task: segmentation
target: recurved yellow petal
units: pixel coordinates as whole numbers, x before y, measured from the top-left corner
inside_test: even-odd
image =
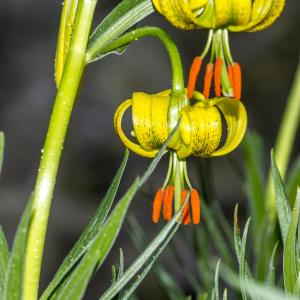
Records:
[[[286,1],[287,0],[273,0],[271,8],[266,17],[256,26],[252,28],[251,29],[252,32],[262,30],[272,25],[280,15],[282,12],[284,8]]]
[[[192,155],[196,156],[207,157],[216,150],[220,142],[221,137],[222,133],[222,125],[220,113],[216,107],[212,106],[203,106],[198,102],[193,106],[189,106],[185,107],[182,111],[182,120],[180,126],[180,131],[183,143],[181,148],[177,151],[177,155],[182,158]]]
[[[217,101],[216,105],[223,114],[228,128],[227,136],[225,144],[219,149],[211,154],[211,156],[219,156],[224,155],[232,151],[239,145],[243,138],[247,127],[247,114],[244,106],[241,101],[234,100],[229,98],[221,98]]]
[[[127,148],[139,155],[146,157],[152,158],[153,157],[157,154],[158,150],[151,150],[151,151],[143,149],[141,146],[129,140],[123,131],[122,126],[122,119],[125,112],[132,104],[132,100],[130,99],[125,101],[118,107],[118,108],[115,113],[114,118],[114,124],[115,130],[118,136]]]
[[[150,95],[145,93],[139,92],[133,93],[132,100],[132,115],[134,131],[137,139],[142,148],[148,150],[159,149],[166,140],[168,136],[168,116],[169,96],[166,91],[159,94],[154,95]]]

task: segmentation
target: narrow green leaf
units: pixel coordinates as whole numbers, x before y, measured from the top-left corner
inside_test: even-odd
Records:
[[[0,176],[1,174],[3,162],[4,151],[5,141],[4,133],[1,130],[0,133]]]
[[[186,199],[183,204],[181,208],[173,217],[162,229],[156,236],[144,251],[138,257],[124,274],[120,280],[116,281],[116,283],[107,290],[100,298],[102,300],[106,300],[111,299],[125,287],[129,283],[132,278],[136,276],[144,266],[150,258],[157,250],[159,248],[163,245],[164,242],[178,225],[178,220],[182,214],[182,210],[190,194],[188,194]]]
[[[152,268],[156,260],[166,247],[177,231],[181,223],[177,223],[175,227],[171,232],[164,242],[158,249],[156,253],[154,254],[150,260],[150,262],[145,265],[143,270],[142,271],[139,275],[136,275],[136,279],[132,282],[130,287],[124,294],[122,298],[122,300],[127,300],[132,294],[144,279],[149,272]]]
[[[3,299],[8,300],[17,300],[22,299],[23,283],[24,262],[28,232],[32,215],[32,201],[33,197],[32,194],[29,200],[24,211],[19,224],[17,230],[14,240],[11,254],[8,266],[7,273],[4,295]]]
[[[219,227],[215,219],[214,215],[208,206],[203,200],[202,202],[202,207],[203,213],[206,217],[205,219],[209,234],[211,235],[212,239],[212,241],[222,259],[229,265],[233,265],[233,261],[231,256],[229,246],[228,248],[228,243],[224,240],[224,236]]]
[[[122,199],[119,202],[108,219],[93,240],[89,249],[64,285],[63,289],[57,294],[56,299],[59,300],[65,300],[69,299],[76,300],[82,299],[83,296],[89,281],[95,269],[101,265],[108,254],[119,232],[122,225],[129,206],[139,186],[139,179],[136,179]]]
[[[286,193],[290,203],[293,205],[294,200],[296,199],[297,189],[299,187],[300,183],[300,155],[295,161],[292,166],[292,168],[291,170],[286,177]]]
[[[294,291],[294,295],[300,297],[300,272],[298,272],[297,280],[295,286]]]
[[[274,247],[273,250],[272,255],[270,259],[268,271],[266,281],[266,285],[270,287],[274,287],[275,283],[275,261],[276,251],[279,244],[279,242],[277,242]]]
[[[169,272],[168,273],[161,263],[156,265],[152,268],[156,279],[163,290],[170,300],[176,300],[185,298],[184,294],[180,286]],[[128,219],[130,227],[130,234],[133,241],[137,249],[141,252],[146,247],[147,241],[145,234],[142,229],[140,225],[133,214],[130,214]]]
[[[197,299],[200,300],[207,300],[208,299],[208,295],[209,294],[205,293],[201,295],[199,295]]]
[[[76,265],[78,261],[87,250],[90,246],[90,242],[94,239],[97,233],[98,233],[106,219],[112,205],[113,201],[115,197],[127,163],[129,154],[128,150],[126,150],[124,157],[120,166],[107,192],[93,217],[87,226],[84,230],[80,237],[62,263],[54,277],[42,295],[41,300],[48,299],[56,289],[62,282],[66,277],[72,268]]]
[[[218,300],[219,300],[219,271],[220,267],[221,259],[219,259],[216,266],[215,277],[215,288],[214,286],[215,294],[215,299]]]
[[[1,225],[0,226],[0,297],[4,289],[5,285],[6,274],[10,256],[10,253],[7,241],[5,237],[5,235]]]
[[[117,278],[116,280],[120,280],[118,279],[121,278],[123,276],[124,270],[124,257],[122,249],[120,247],[119,262],[119,266]]]
[[[238,223],[238,204],[236,204],[234,212],[234,242],[236,255],[239,263],[240,265],[240,258],[241,246],[240,229]]]
[[[249,279],[249,275],[247,271],[247,264],[245,259],[246,251],[246,246],[248,231],[250,223],[251,218],[247,218],[249,219],[247,220],[243,234],[240,251],[239,274],[241,282],[242,281],[246,281]],[[247,296],[245,291],[242,285],[241,286],[241,290],[243,299],[246,300],[247,300]]]
[[[298,297],[287,295],[281,290],[277,288],[271,288],[256,282],[252,280],[247,281],[243,280],[241,283],[238,276],[230,269],[223,264],[220,270],[220,274],[223,280],[229,284],[239,292],[242,284],[244,289],[248,295],[254,295],[257,299],[262,300],[299,300]]]
[[[227,300],[228,298],[227,292],[227,288],[225,288],[224,291],[223,296],[223,300]]]
[[[232,238],[233,234],[233,229],[232,231],[231,225],[228,221],[224,215],[223,211],[220,206],[218,202],[214,202],[212,205],[213,213],[217,216],[217,220],[220,226],[226,237],[226,242],[230,244],[233,250],[234,250],[234,242]]]
[[[215,300],[215,289],[213,289],[212,292],[211,296],[211,300]]]
[[[296,238],[298,226],[300,210],[300,189],[298,189],[297,195],[294,207],[292,212],[291,223],[290,223],[285,242],[283,264],[285,289],[287,293],[294,294],[295,285],[297,280],[297,272],[296,263],[297,256],[296,251]]]
[[[154,10],[151,0],[123,0],[119,5],[115,7],[111,13],[105,18],[95,30],[91,36],[88,45],[87,50],[86,59],[88,63],[95,61],[101,58],[103,53],[102,52],[109,44],[129,29],[134,25],[152,13]],[[124,51],[124,46],[122,49],[118,49],[111,52],[111,53],[120,52]]]
[[[246,181],[245,186],[246,192],[248,196],[251,209],[251,215],[254,222],[253,232],[257,231],[264,218],[265,207],[264,194],[264,183],[262,178],[263,170],[263,142],[261,136],[254,132],[248,131],[243,141],[242,145],[243,153],[245,158],[246,168]]]
[[[283,183],[278,169],[277,166],[274,155],[274,153],[272,150],[271,155],[271,170],[274,184],[275,194],[277,213],[281,232],[283,243],[285,242],[287,234],[291,220],[291,211],[286,194],[285,193]]]
[[[166,154],[166,150],[169,143],[175,134],[177,130],[179,127],[181,121],[181,117],[178,122],[172,131],[163,145],[152,161],[148,168],[141,178],[140,182],[140,186],[144,185],[147,181],[156,167],[163,155]]]

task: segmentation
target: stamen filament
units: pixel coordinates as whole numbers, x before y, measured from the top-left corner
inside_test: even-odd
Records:
[[[200,204],[200,200],[198,192],[196,189],[192,189],[191,193],[191,197],[192,215],[193,223],[195,224],[199,224],[200,222],[200,215],[201,211]]]
[[[228,76],[232,87],[232,89],[234,85],[233,78],[233,70],[232,65],[228,65],[227,68]]]
[[[174,187],[173,185],[169,185],[165,190],[163,202],[163,214],[164,220],[168,220],[167,221],[171,220],[172,216],[172,207],[174,191]]]
[[[207,98],[208,100],[210,93],[210,92],[212,81],[214,69],[214,64],[212,63],[208,63],[206,67],[206,72],[204,80],[204,87],[203,94],[206,100]]]
[[[202,63],[202,59],[198,56],[199,57],[195,57],[191,66],[188,83],[187,90],[187,94],[188,98],[191,98],[195,89],[197,78],[201,68]]]
[[[222,64],[222,60],[221,58],[217,58],[215,65],[214,76],[215,96],[220,97],[221,95],[221,78]]]
[[[240,65],[238,63],[234,63],[233,66],[233,80],[234,86],[233,84],[234,92],[234,97],[239,100],[241,99],[242,81],[242,77]]]
[[[183,222],[184,225],[188,225],[190,222],[189,204],[189,201],[187,201],[183,209],[183,214],[182,218]],[[185,188],[183,191],[182,189],[181,196],[181,203],[183,203],[186,198],[188,194],[188,192]]]
[[[158,223],[159,219],[160,219],[160,215],[163,202],[164,194],[164,192],[162,188],[159,188],[155,196],[153,203],[153,208],[152,219],[153,223]]]

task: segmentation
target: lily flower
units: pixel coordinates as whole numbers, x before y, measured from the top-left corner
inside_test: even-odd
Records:
[[[257,31],[262,30],[272,25],[282,12],[284,8],[286,0],[171,0],[153,0],[153,3],[156,9],[173,25],[178,28],[187,30],[190,29],[213,29],[226,28],[230,31]]]
[[[191,220],[197,225],[200,221],[200,199],[197,190],[192,187],[187,173],[186,158],[190,156],[211,157],[224,155],[234,150],[240,143],[245,133],[247,125],[247,114],[242,102],[226,97],[207,99],[200,92],[194,91],[192,96],[195,101],[193,105],[189,104],[181,108],[180,113],[181,119],[177,136],[176,133],[168,146],[170,153],[169,169],[163,186],[157,192],[153,204],[153,222],[158,223],[162,209],[164,220],[170,220],[172,216],[174,195],[175,199],[174,207],[176,212],[188,193],[187,189],[191,191],[191,203],[192,218],[190,214],[189,201],[184,209],[183,218],[183,224],[189,224]],[[147,157],[154,157],[167,139],[169,134],[168,125],[168,112],[171,94],[171,89],[152,95],[140,92],[133,93],[132,98],[123,102],[116,111],[114,117],[114,126],[117,134],[124,145],[136,154]],[[127,137],[122,128],[123,114],[132,106],[132,120],[133,130],[132,134],[136,141]],[[225,132],[226,138],[225,143],[221,146],[221,137]],[[179,184],[179,189],[175,189],[177,180]],[[222,124],[222,117],[224,118],[226,125]]]
[[[176,128],[175,132],[167,146],[169,154],[169,166],[164,183],[157,191],[153,203],[152,219],[155,224],[159,221],[161,214],[164,220],[170,220],[174,212],[178,211],[185,200],[189,196],[183,209],[182,223],[187,224],[191,223],[198,224],[200,220],[200,197],[198,192],[192,185],[188,176],[186,160],[189,156],[194,156],[206,158],[224,155],[234,150],[240,143],[245,133],[247,125],[247,114],[244,106],[240,100],[241,96],[241,74],[240,69],[232,60],[228,44],[227,30],[210,30],[207,44],[202,54],[193,61],[187,88],[184,87],[184,82],[181,59],[177,48],[173,41],[163,30],[155,28],[137,29],[133,34],[128,34],[116,45],[119,47],[135,37],[151,34],[157,37],[164,43],[169,54],[172,68],[172,88],[155,94],[149,94],[141,92],[134,92],[131,98],[123,102],[117,109],[114,116],[114,125],[116,133],[125,146],[137,154],[146,157],[153,158],[158,152],[167,140],[171,132]],[[196,83],[202,62],[210,49],[211,57],[206,69],[203,93],[196,91]],[[122,129],[122,122],[124,114],[131,107],[132,121],[132,137],[128,137]],[[215,86],[215,95],[211,97],[212,78]],[[216,59],[215,67],[212,62]]]

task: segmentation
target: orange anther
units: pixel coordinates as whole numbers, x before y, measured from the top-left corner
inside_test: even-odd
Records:
[[[200,204],[200,200],[198,192],[196,189],[192,189],[191,193],[191,197],[192,215],[193,223],[195,224],[199,224],[200,222],[200,211],[201,213]]]
[[[232,89],[233,87],[233,78],[232,65],[228,65],[227,67],[227,71],[230,83],[231,83]]]
[[[172,217],[172,207],[174,190],[174,186],[170,185],[166,187],[163,199],[163,205],[164,203],[163,210],[163,214],[164,220],[165,220],[169,221]]]
[[[214,73],[214,77],[215,95],[218,97],[222,96],[221,95],[221,78],[222,64],[222,60],[221,58],[217,58],[216,60]]]
[[[242,79],[241,68],[239,64],[238,63],[234,63],[233,66],[233,79],[234,97],[239,100],[241,99],[242,83]]]
[[[153,208],[152,219],[153,223],[158,223],[159,219],[160,219],[160,215],[162,206],[164,193],[162,188],[159,188],[157,192],[156,193],[155,197],[153,201]]]
[[[202,59],[198,56],[199,57],[195,57],[191,66],[190,70],[188,83],[187,90],[187,94],[188,98],[191,98],[195,89],[197,79],[202,63]]]
[[[207,98],[208,100],[210,93],[211,85],[213,76],[214,68],[214,64],[210,63],[206,65],[206,71],[204,81],[204,87],[203,94],[206,100]]]
[[[190,222],[189,204],[189,201],[187,201],[183,209],[183,214],[182,218],[183,222],[184,225],[188,225]],[[181,203],[183,203],[187,196],[188,192],[185,188],[183,191],[182,189],[181,196]]]

